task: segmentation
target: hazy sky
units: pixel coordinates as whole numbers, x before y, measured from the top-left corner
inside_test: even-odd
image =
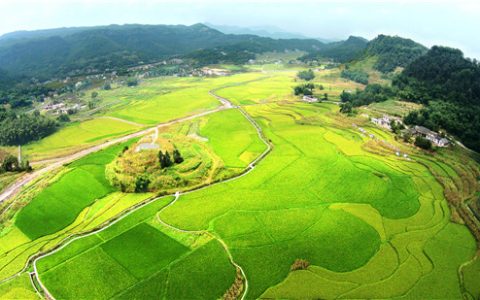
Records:
[[[337,39],[343,39],[351,35],[358,35],[371,39],[380,33],[396,35],[412,38],[429,46],[438,44],[461,48],[467,56],[480,58],[480,0],[347,0],[316,0],[311,1],[301,0],[265,0],[261,1],[235,0],[102,0],[0,0],[0,34],[18,30],[26,30],[62,27],[133,23],[150,24],[191,24],[199,22],[209,22],[215,24],[245,26],[275,26],[291,32],[295,32],[314,37]]]

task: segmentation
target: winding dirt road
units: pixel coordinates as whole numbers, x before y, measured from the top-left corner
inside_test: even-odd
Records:
[[[161,224],[173,230],[185,233],[196,234],[202,233],[207,234],[219,242],[226,252],[230,262],[235,268],[239,269],[244,279],[244,285],[243,292],[240,299],[244,300],[248,292],[249,285],[245,270],[237,263],[236,263],[228,246],[220,237],[206,230],[191,231],[179,228],[167,223],[160,218],[160,214],[166,209],[176,203],[180,196],[204,189],[209,188],[210,186],[236,180],[250,173],[261,160],[265,158],[272,149],[272,145],[265,136],[263,130],[250,115],[240,107],[234,105],[227,99],[216,95],[213,90],[208,93],[219,100],[223,104],[219,108],[202,113],[161,124],[153,128],[154,130],[166,126],[203,116],[223,110],[233,108],[238,109],[252,125],[255,129],[259,137],[267,147],[258,157],[249,164],[243,172],[231,178],[188,191],[182,193],[178,191],[174,194],[150,199],[143,203],[137,205],[118,218],[99,229],[83,234],[73,234],[74,238],[66,237],[66,242],[55,249],[37,256],[32,262],[34,271],[31,274],[36,280],[42,289],[44,294],[50,299],[55,299],[50,293],[40,280],[37,268],[37,260],[43,258],[59,251],[75,240],[97,233],[104,230],[118,222],[138,209],[143,207],[156,200],[170,196],[174,196],[174,199],[157,213],[156,218]],[[152,129],[152,128],[140,132],[126,136],[111,142],[110,145],[130,138],[144,134]],[[102,147],[97,150],[107,147],[106,143],[95,147]],[[23,271],[13,276],[20,275]],[[28,267],[29,263],[26,264],[25,269]]]
[[[210,94],[220,101],[222,105],[215,109],[199,113],[186,117],[176,119],[163,123],[157,125],[153,127],[114,139],[106,142],[102,144],[91,147],[53,161],[51,164],[41,169],[26,174],[2,191],[0,195],[0,204],[17,195],[22,189],[26,185],[37,179],[42,175],[80,158],[92,153],[109,147],[115,144],[127,141],[133,138],[142,136],[154,130],[197,118],[201,117],[227,109],[229,109],[233,107],[231,103],[224,99],[213,94]]]

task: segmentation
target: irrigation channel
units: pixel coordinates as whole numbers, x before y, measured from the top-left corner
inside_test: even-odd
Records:
[[[157,125],[152,129],[171,125],[196,118],[227,109],[238,109],[256,130],[258,136],[267,147],[259,156],[255,159],[240,173],[230,178],[212,183],[182,192],[178,191],[174,194],[167,195],[159,197],[153,197],[145,200],[131,207],[115,218],[111,219],[98,227],[87,232],[74,234],[70,235],[63,240],[55,247],[46,252],[36,254],[29,258],[23,270],[7,279],[5,281],[22,274],[29,269],[30,265],[33,265],[33,270],[30,274],[32,284],[37,293],[40,292],[35,284],[36,281],[46,299],[55,299],[41,281],[37,268],[37,261],[45,257],[53,254],[59,251],[74,241],[100,232],[113,225],[137,210],[157,200],[172,196],[175,198],[171,202],[158,211],[156,217],[161,224],[176,231],[193,234],[206,234],[219,242],[227,253],[230,263],[234,266],[236,270],[240,270],[243,277],[244,284],[243,293],[240,299],[244,300],[248,292],[248,280],[246,274],[241,266],[235,262],[233,257],[226,243],[218,236],[206,230],[194,231],[190,231],[179,228],[165,222],[160,217],[161,212],[172,205],[179,199],[181,195],[190,193],[207,188],[213,185],[228,182],[241,178],[251,172],[259,162],[265,158],[271,151],[274,147],[266,137],[262,129],[258,124],[242,107],[234,105],[227,99],[220,96],[215,93],[218,89],[209,92],[210,95],[214,97],[223,104],[216,109],[208,111],[187,117],[178,119]],[[72,155],[68,157],[72,161],[88,154],[105,148],[111,145],[127,140],[131,138],[140,136],[150,132],[152,128],[147,129],[82,151],[82,155]],[[63,159],[62,162],[58,167],[66,163]],[[0,198],[0,202],[8,198]]]

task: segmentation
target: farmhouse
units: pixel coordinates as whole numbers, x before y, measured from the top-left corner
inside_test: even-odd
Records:
[[[302,98],[302,100],[309,103],[313,103],[318,102],[318,98],[312,96],[304,95]]]
[[[141,143],[136,147],[135,151],[138,152],[145,150],[155,150],[159,149],[159,145],[154,143]]]
[[[402,123],[402,121],[398,118],[386,115],[383,115],[382,118],[371,118],[371,122],[377,125],[388,129],[391,130],[391,122],[394,121],[398,123]]]
[[[410,133],[414,136],[421,136],[429,140],[435,145],[439,147],[445,147],[449,145],[449,143],[448,139],[444,138],[437,133],[425,127],[421,126],[415,126],[412,128],[410,128]]]
[[[227,70],[223,69],[210,68],[204,67],[206,68],[202,68],[201,70],[203,74],[203,75],[208,76],[226,76],[230,74],[231,73]]]

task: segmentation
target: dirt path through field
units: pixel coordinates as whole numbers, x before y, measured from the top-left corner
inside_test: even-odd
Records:
[[[71,239],[65,238],[66,242],[53,250],[39,255],[37,254],[31,263],[33,263],[34,275],[38,283],[43,290],[44,294],[51,299],[56,299],[49,292],[40,280],[36,264],[39,259],[50,255],[59,251],[75,240],[94,234],[106,229],[119,221],[128,215],[154,201],[165,197],[172,196],[176,197],[168,204],[157,213],[156,218],[161,224],[173,230],[186,233],[195,234],[205,233],[219,242],[225,250],[230,261],[233,266],[240,271],[244,279],[244,288],[241,300],[244,300],[248,292],[248,282],[246,274],[241,266],[235,261],[227,244],[221,238],[214,234],[205,230],[191,231],[179,228],[165,222],[159,217],[162,211],[175,204],[182,194],[186,194],[205,189],[213,185],[236,180],[250,173],[260,161],[266,157],[273,147],[264,134],[262,129],[250,115],[244,111],[241,107],[235,106],[227,99],[218,96],[213,92],[209,93],[218,99],[222,98],[222,106],[214,110],[162,124],[155,127],[168,126],[177,123],[203,116],[226,109],[231,108],[239,109],[242,113],[255,129],[259,137],[267,147],[256,159],[251,162],[243,172],[233,177],[205,186],[201,187],[182,193],[178,191],[174,194],[152,199],[130,209],[120,216],[99,229],[89,232],[81,234],[73,234]],[[141,132],[148,132],[151,128]],[[24,267],[27,268],[30,262]]]
[[[164,123],[159,124],[153,127],[146,129],[118,138],[106,142],[102,144],[91,147],[55,160],[50,164],[42,169],[36,170],[21,177],[16,181],[0,193],[0,204],[6,201],[19,193],[25,185],[27,185],[44,174],[87,155],[109,147],[115,144],[128,141],[133,138],[142,136],[152,131],[162,127],[167,127],[179,123],[201,117],[227,109],[233,108],[222,101],[221,100],[222,105],[215,109],[199,113],[189,116],[172,120]]]

